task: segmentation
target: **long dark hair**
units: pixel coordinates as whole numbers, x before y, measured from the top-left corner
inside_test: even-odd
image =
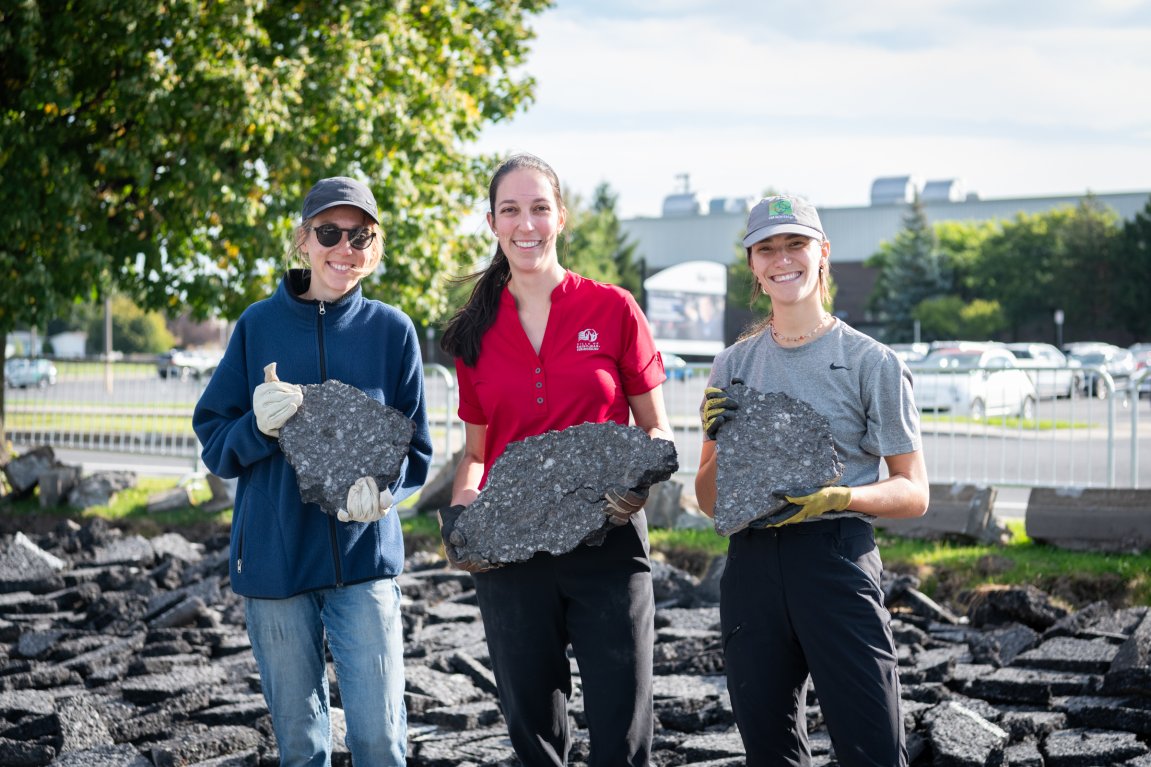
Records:
[[[470,367],[475,365],[479,356],[483,336],[495,321],[503,289],[510,276],[510,266],[501,246],[497,243],[495,253],[487,267],[457,280],[462,283],[475,280],[475,284],[467,301],[447,322],[440,343],[441,349],[450,356],[460,358]],[[498,187],[503,178],[512,171],[526,169],[541,172],[549,181],[561,213],[565,210],[558,176],[546,162],[536,156],[524,153],[511,156],[502,162],[496,169],[489,184],[489,212],[494,215]]]

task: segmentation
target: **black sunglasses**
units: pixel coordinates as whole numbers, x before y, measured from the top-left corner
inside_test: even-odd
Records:
[[[366,227],[341,228],[331,224],[323,224],[319,226],[308,227],[315,233],[318,243],[325,247],[332,247],[339,244],[345,231],[348,235],[349,243],[352,248],[359,250],[367,249],[373,242],[377,233]]]

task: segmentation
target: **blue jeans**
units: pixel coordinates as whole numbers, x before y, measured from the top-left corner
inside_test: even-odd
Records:
[[[400,589],[392,577],[352,585],[310,592],[283,599],[245,598],[247,629],[259,669],[264,696],[270,711],[282,767],[331,766],[331,735],[328,686],[324,650],[325,634],[333,659],[347,726],[346,744],[355,764],[377,767],[403,767],[406,763],[407,719],[403,696],[405,687],[400,610]]]

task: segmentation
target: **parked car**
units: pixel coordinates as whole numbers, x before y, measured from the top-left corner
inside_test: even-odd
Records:
[[[1084,368],[1081,377],[1081,386],[1085,395],[1103,399],[1107,397],[1108,391],[1093,368],[1104,369],[1111,377],[1117,390],[1125,388],[1136,369],[1135,356],[1128,350],[1111,344],[1101,343],[1078,343],[1069,347],[1068,357],[1077,362]]]
[[[665,371],[668,380],[685,380],[691,375],[691,371],[685,359],[680,356],[673,353],[661,352]]]
[[[1139,386],[1139,396],[1146,396],[1151,397],[1151,343],[1136,343],[1127,348],[1134,355],[1136,366],[1135,374],[1139,374],[1146,370],[1148,373],[1144,375]]]
[[[4,371],[6,386],[13,388],[26,388],[31,386],[43,388],[57,383],[58,370],[52,361],[44,358],[12,358],[5,361]]]
[[[1028,370],[1039,396],[1045,398],[1056,397],[1069,398],[1080,385],[1077,371],[1080,366],[1078,362],[1070,360],[1055,345],[1044,343],[1028,342],[1026,343],[1009,343],[1005,347],[1015,355],[1017,366]]]
[[[888,345],[899,357],[909,364],[922,360],[929,350],[931,346],[927,343],[893,343]]]
[[[162,379],[170,379],[187,380],[191,378],[199,379],[211,375],[219,364],[221,354],[203,351],[173,349],[158,356],[157,361],[158,376]]]
[[[1031,378],[1026,371],[1018,367],[1016,359],[1011,352],[1000,346],[966,344],[961,348],[935,348],[921,361],[912,365],[916,403],[922,412],[946,412],[982,420],[988,416],[1009,415],[1029,420],[1034,418],[1038,396]]]

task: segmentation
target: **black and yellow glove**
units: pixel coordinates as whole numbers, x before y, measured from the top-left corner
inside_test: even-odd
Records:
[[[852,497],[851,488],[843,486],[833,486],[819,489],[809,494],[798,496],[783,496],[791,505],[781,512],[773,514],[771,518],[783,517],[780,521],[768,524],[767,527],[780,527],[786,525],[805,521],[831,511],[841,511],[847,509],[851,502]]]
[[[704,432],[709,438],[714,439],[722,425],[735,417],[739,407],[739,403],[725,388],[707,387],[704,392],[705,398],[701,411],[701,420]],[[731,385],[744,383],[739,379],[732,379]]]

